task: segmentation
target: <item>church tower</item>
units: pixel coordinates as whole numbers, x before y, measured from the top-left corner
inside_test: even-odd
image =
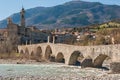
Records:
[[[25,27],[25,11],[23,7],[20,13],[21,17],[21,26],[24,27]]]
[[[21,18],[20,23],[19,32],[21,36],[24,36],[25,34],[25,25],[26,27],[25,22],[25,11],[23,7],[22,10],[20,12],[20,20]]]

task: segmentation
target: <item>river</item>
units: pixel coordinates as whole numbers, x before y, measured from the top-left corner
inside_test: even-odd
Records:
[[[48,63],[45,63],[41,64],[0,64],[0,80],[3,78],[3,79],[7,80],[11,80],[12,77],[13,79],[14,80],[35,80],[36,77],[36,80],[82,80],[86,79],[87,80],[91,80],[96,77],[97,77],[97,78],[105,75],[108,76],[108,71],[103,70],[101,69],[89,68],[81,69],[81,67],[79,66],[70,66],[63,64],[57,64],[53,63],[49,64]],[[118,75],[114,78],[116,79],[116,77],[119,78],[120,80],[120,75],[118,74],[116,74]]]

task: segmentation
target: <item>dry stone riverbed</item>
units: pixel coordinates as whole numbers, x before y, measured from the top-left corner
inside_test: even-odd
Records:
[[[120,74],[109,74],[109,71],[103,70],[103,69],[87,68],[82,69],[80,66],[70,66],[63,64],[49,63],[51,64],[47,63],[42,63],[40,64],[0,64],[0,80],[120,80]]]

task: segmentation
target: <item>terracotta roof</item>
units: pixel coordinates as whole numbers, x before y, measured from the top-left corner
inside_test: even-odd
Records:
[[[0,29],[0,33],[7,32],[7,29]]]

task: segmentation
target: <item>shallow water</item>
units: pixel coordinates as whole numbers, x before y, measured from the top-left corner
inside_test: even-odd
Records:
[[[81,77],[88,76],[96,75],[100,74],[98,75],[102,74],[101,71],[102,70],[95,69],[91,68],[93,69],[86,68],[88,69],[81,69],[79,65],[79,67],[72,66],[68,66],[63,64],[41,64],[37,65],[33,64],[0,64],[0,76],[4,76],[2,77],[7,76],[40,76],[44,77],[53,76],[75,76],[73,75],[78,76],[83,76]]]

